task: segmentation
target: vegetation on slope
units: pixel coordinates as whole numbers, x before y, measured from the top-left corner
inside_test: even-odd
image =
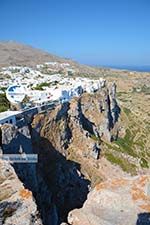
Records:
[[[6,97],[6,94],[2,93],[0,95],[0,112],[3,112],[9,109],[10,106],[9,102]]]

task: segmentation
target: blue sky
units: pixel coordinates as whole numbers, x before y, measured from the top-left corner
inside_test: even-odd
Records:
[[[0,0],[0,40],[13,40],[29,44],[36,47],[43,49],[60,56],[74,59],[82,63],[97,65],[150,65],[150,0]]]

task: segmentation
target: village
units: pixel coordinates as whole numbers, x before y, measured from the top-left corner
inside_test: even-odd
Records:
[[[0,124],[9,123],[16,125],[16,119],[18,115],[21,119],[23,118],[19,116],[29,112],[33,111],[37,113],[43,109],[47,109],[53,105],[60,104],[70,101],[73,97],[77,97],[85,92],[89,93],[93,93],[105,86],[106,81],[102,78],[97,80],[75,76],[75,78],[73,75],[75,72],[74,68],[68,63],[51,62],[47,62],[42,64],[38,65],[34,69],[29,67],[17,66],[13,66],[5,67],[1,68],[0,75],[0,92],[5,93],[7,98],[10,103],[11,108],[4,112],[0,112]]]

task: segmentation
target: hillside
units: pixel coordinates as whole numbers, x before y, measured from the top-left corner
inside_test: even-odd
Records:
[[[20,43],[19,43],[12,41],[9,41],[5,42],[0,42],[0,67],[9,66],[13,66],[17,65],[22,66],[26,66],[33,67],[39,64],[46,62],[64,62],[68,63],[76,69],[77,73],[88,74],[99,74],[101,70],[100,69],[84,65],[82,65],[76,62],[69,59],[65,59],[55,55],[49,53],[39,49],[37,49],[31,46]]]
[[[58,61],[62,62],[66,60],[48,53],[38,49],[34,48],[30,46],[26,45],[11,41],[7,41],[9,42],[0,42],[0,66],[20,65],[27,66],[33,66],[39,63],[50,61]]]

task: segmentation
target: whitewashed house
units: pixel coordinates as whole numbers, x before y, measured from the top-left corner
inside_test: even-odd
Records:
[[[7,123],[11,124],[16,125],[17,120],[17,116],[21,115],[21,112],[19,111],[4,111],[6,112],[1,112],[0,115],[0,125]]]

